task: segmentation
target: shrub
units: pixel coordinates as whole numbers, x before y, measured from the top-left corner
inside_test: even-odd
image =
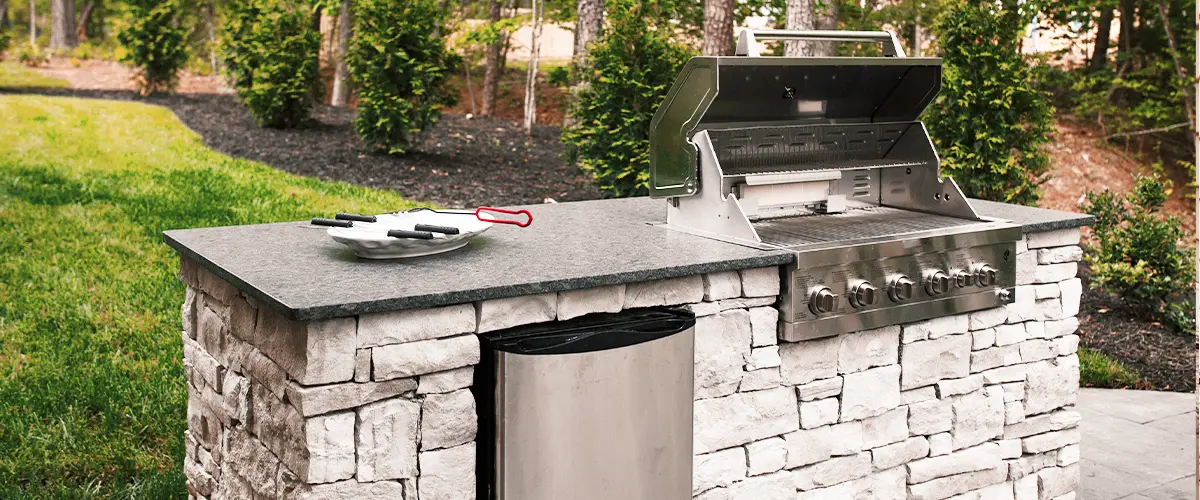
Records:
[[[32,45],[25,45],[18,51],[18,61],[22,64],[32,67],[38,67],[48,63],[50,58],[48,51],[42,51],[38,46]]]
[[[8,48],[10,44],[11,40],[11,33],[6,29],[0,29],[0,60],[4,60],[4,55]]]
[[[1088,193],[1085,211],[1094,214],[1096,221],[1093,227],[1096,244],[1089,247],[1086,257],[1092,272],[1091,287],[1116,294],[1136,310],[1155,316],[1180,331],[1193,331],[1195,326],[1194,310],[1196,269],[1193,252],[1180,244],[1184,235],[1178,218],[1173,216],[1162,218],[1158,212],[1167,199],[1168,182],[1161,181],[1156,177],[1138,177],[1132,191],[1119,196],[1108,190]]]
[[[312,27],[309,9],[290,0],[247,0],[230,3],[222,32],[222,58],[233,87],[239,98],[249,109],[256,122],[261,126],[274,127],[295,127],[308,119],[314,102],[320,98],[322,89],[319,74],[318,53],[322,35]]]
[[[568,161],[575,162],[593,175],[605,197],[624,197],[646,194],[648,190],[649,164],[649,125],[657,108],[664,98],[679,70],[692,54],[690,49],[673,41],[669,27],[659,28],[649,23],[658,18],[658,4],[650,0],[618,0],[606,2],[608,19],[598,38],[591,46],[585,67],[580,69],[581,88],[569,115],[575,117],[575,122],[562,135]]]
[[[1036,89],[1031,80],[1031,66],[1020,55],[1021,31],[1025,25],[1025,16],[1018,12],[999,8],[994,3],[960,0],[947,8],[932,26],[942,51],[944,73],[943,87],[937,99],[927,112],[925,121],[942,159],[942,167],[953,177],[968,196],[998,201],[1031,204],[1039,198],[1040,177],[1048,169],[1049,158],[1043,147],[1050,129],[1053,110],[1044,93]]]
[[[444,38],[437,36],[431,27],[444,25],[446,10],[438,8],[436,0],[356,0],[353,4],[354,35],[348,48],[347,61],[349,72],[356,85],[359,113],[354,122],[356,131],[368,145],[395,154],[403,154],[410,146],[414,135],[432,126],[438,120],[442,107],[455,104],[457,95],[445,86],[449,71],[458,64],[458,57],[447,49]]]
[[[178,83],[178,71],[187,61],[187,28],[181,25],[180,18],[182,8],[176,0],[127,0],[127,16],[122,29],[117,33],[117,38],[126,51],[121,60],[132,64],[135,68],[135,85],[141,95],[173,90]]]

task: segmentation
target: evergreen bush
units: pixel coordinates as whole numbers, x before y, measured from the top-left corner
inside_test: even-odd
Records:
[[[0,60],[4,60],[4,55],[8,48],[10,44],[11,40],[11,35],[8,29],[0,28]]]
[[[118,40],[126,50],[121,60],[135,66],[135,85],[142,95],[173,90],[178,82],[178,71],[187,62],[187,42],[188,30],[180,21],[182,8],[177,0],[127,0],[127,14],[123,27],[117,34]]]
[[[575,117],[575,123],[562,133],[568,161],[577,163],[592,174],[605,197],[624,197],[642,195],[648,193],[649,163],[649,126],[657,108],[665,97],[680,69],[693,54],[691,49],[673,41],[671,27],[651,24],[661,18],[658,4],[652,0],[610,0],[605,3],[607,19],[601,33],[591,46],[585,67],[580,68],[581,89],[569,115]]]
[[[433,126],[439,118],[442,108],[455,104],[458,94],[446,86],[448,73],[458,64],[459,57],[447,48],[445,38],[437,35],[432,27],[445,25],[446,10],[438,7],[437,0],[354,0],[353,7],[354,34],[347,53],[347,66],[355,85],[359,111],[354,123],[356,131],[369,146],[395,154],[403,154],[411,147],[413,136]]]
[[[1053,109],[1044,93],[1036,89],[1031,79],[1031,66],[1020,55],[1021,31],[1025,25],[1025,15],[1010,8],[1002,8],[993,3],[958,0],[947,8],[932,26],[940,47],[944,70],[942,91],[927,111],[924,119],[941,157],[943,170],[955,179],[968,196],[1004,202],[1031,204],[1039,198],[1039,184],[1049,165],[1049,156],[1044,149],[1052,122]]]
[[[1118,195],[1108,190],[1088,193],[1084,211],[1097,217],[1093,227],[1096,244],[1089,247],[1086,257],[1091,269],[1090,287],[1118,295],[1137,310],[1155,316],[1180,331],[1191,332],[1195,329],[1195,291],[1196,269],[1193,251],[1181,244],[1184,235],[1180,220],[1173,216],[1162,218],[1158,212],[1166,201],[1170,182],[1153,177],[1138,177],[1132,190],[1128,193]]]
[[[288,0],[243,0],[230,3],[222,31],[221,47],[222,59],[231,83],[241,101],[247,106],[255,120],[261,126],[283,128],[298,126],[308,119],[314,103],[319,100],[322,92],[318,56],[322,35],[312,27],[310,6],[305,3]]]

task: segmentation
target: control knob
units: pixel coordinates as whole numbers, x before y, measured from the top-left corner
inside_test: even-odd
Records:
[[[878,300],[878,288],[868,282],[864,281],[852,287],[849,296],[849,301],[852,306],[856,308],[860,308],[874,305]]]
[[[950,278],[944,271],[936,270],[926,274],[924,281],[924,286],[927,293],[932,296],[940,295],[949,291],[950,283]]]
[[[975,266],[974,271],[976,283],[979,287],[989,287],[995,285],[997,281],[998,270],[987,264],[982,264]]]
[[[890,299],[895,302],[899,302],[907,300],[913,296],[915,283],[906,276],[901,275],[893,278],[889,281],[888,288],[888,294]]]
[[[975,278],[974,274],[966,270],[961,270],[961,269],[952,272],[955,287],[960,288],[965,288],[975,283]]]
[[[810,309],[814,314],[818,314],[830,312],[836,309],[838,299],[838,295],[834,294],[828,287],[821,287],[812,292],[809,303]]]

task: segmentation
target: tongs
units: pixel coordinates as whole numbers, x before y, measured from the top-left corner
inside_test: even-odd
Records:
[[[429,211],[443,214],[458,215],[474,215],[478,220],[490,223],[509,224],[524,228],[532,224],[532,214],[526,209],[513,210],[490,207],[479,207],[474,212],[437,210],[427,207],[417,207],[406,212]],[[425,224],[416,224],[413,231],[396,229],[387,231],[387,236],[399,238],[432,239],[435,233],[451,235],[459,234],[460,230],[456,227]],[[311,223],[316,226],[341,227],[353,227],[355,222],[374,223],[378,220],[376,216],[369,216],[347,213],[337,213],[335,219],[319,218],[312,219]],[[525,221],[499,218],[483,218],[481,214],[490,212],[514,215],[525,215]]]

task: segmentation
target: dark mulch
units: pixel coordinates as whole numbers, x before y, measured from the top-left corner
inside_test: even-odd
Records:
[[[1089,272],[1086,265],[1081,263],[1080,273],[1084,281],[1085,295],[1079,312],[1081,345],[1101,352],[1118,361],[1140,374],[1148,389],[1194,393],[1197,357],[1196,337],[1190,334],[1174,332],[1171,328],[1135,311],[1118,298],[1109,296],[1105,292],[1088,290],[1087,283]]]
[[[213,149],[232,156],[263,162],[278,169],[301,175],[398,191],[406,199],[430,202],[450,207],[496,206],[543,203],[547,197],[559,201],[594,199],[601,195],[587,174],[560,159],[563,151],[557,127],[535,126],[533,136],[527,136],[519,123],[483,117],[468,119],[463,115],[447,113],[408,155],[394,156],[367,151],[353,129],[354,110],[320,106],[315,111],[313,125],[291,130],[268,129],[255,126],[247,110],[232,95],[208,94],[182,94],[141,99],[126,91],[62,89],[36,91],[43,94],[139,101],[169,108]]]

